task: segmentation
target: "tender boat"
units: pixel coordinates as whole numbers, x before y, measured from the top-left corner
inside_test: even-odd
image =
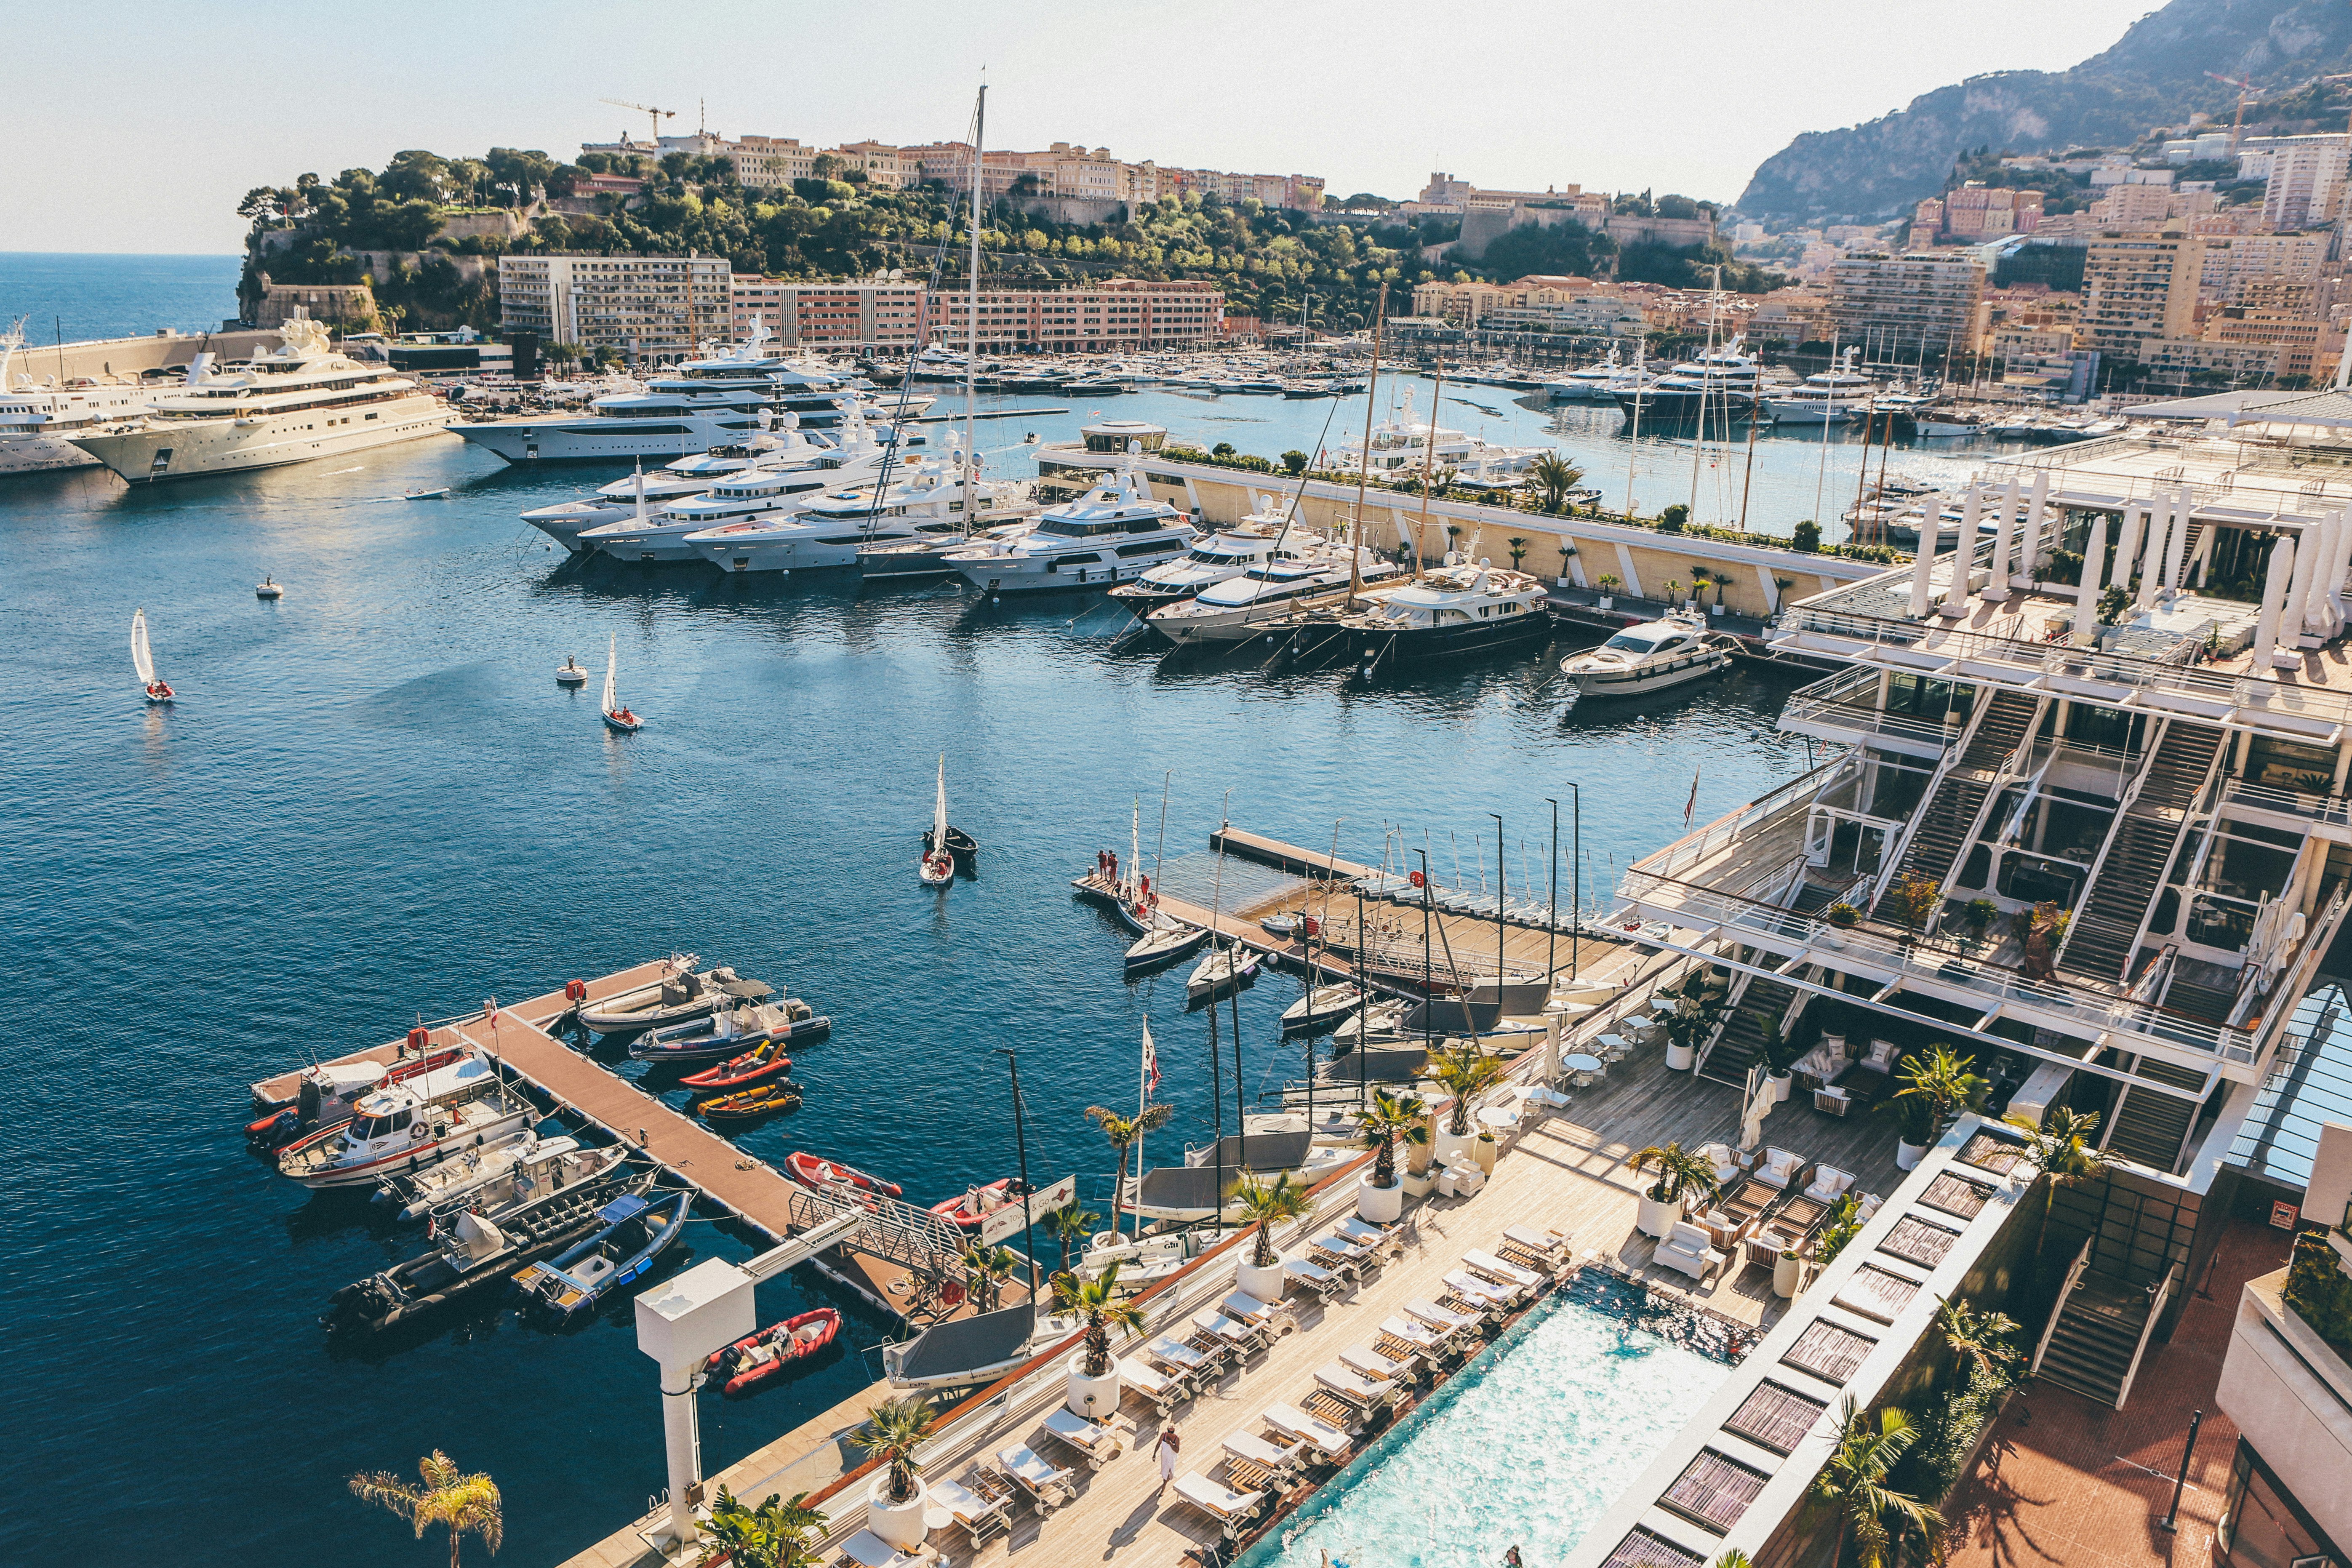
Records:
[[[694,1195],[689,1188],[673,1193],[631,1194],[619,1197],[596,1213],[604,1228],[543,1262],[527,1265],[513,1277],[513,1289],[526,1298],[529,1305],[564,1320],[593,1311],[610,1294],[647,1275],[664,1251],[681,1236]]]
[[[800,1086],[788,1081],[766,1083],[745,1090],[701,1101],[695,1108],[699,1114],[712,1121],[748,1121],[798,1110],[803,1102]]]
[[[444,499],[450,493],[448,487],[428,489],[413,489],[406,492],[404,500],[412,501]]]
[[[724,988],[740,978],[731,968],[721,966],[702,973],[693,973],[696,955],[683,952],[667,960],[668,973],[654,983],[579,1007],[579,1022],[595,1032],[606,1034],[640,1031],[700,1017],[728,1004],[731,994]]]
[[[275,584],[274,578],[266,574],[264,580],[256,586],[257,598],[264,600],[277,600],[281,598],[284,591],[281,585]]]
[[[1187,1005],[1196,1006],[1237,989],[1246,989],[1254,985],[1262,955],[1230,946],[1213,951],[1188,976],[1186,984]]]
[[[567,655],[564,664],[555,671],[555,680],[560,687],[577,689],[584,685],[588,678],[587,670],[577,665],[573,656]]]
[[[788,997],[772,1004],[761,1002],[716,1013],[708,1017],[654,1030],[633,1040],[626,1048],[631,1058],[646,1062],[692,1065],[728,1060],[761,1045],[814,1037],[829,1031],[830,1020],[815,1015],[805,1001]],[[766,995],[769,989],[761,985],[758,993]],[[739,981],[738,985],[759,985]]]
[[[900,1186],[844,1163],[822,1158],[796,1150],[785,1156],[785,1173],[814,1192],[853,1196],[879,1193],[894,1198],[902,1195]]]
[[[600,708],[601,718],[608,729],[617,733],[635,733],[642,726],[642,720],[627,708],[618,703],[616,695],[617,638],[614,633],[608,647],[608,665]]]
[[[1311,937],[1317,933],[1317,922],[1302,910],[1278,912],[1260,920],[1261,928],[1273,936],[1286,941],[1302,934]]]
[[[433,1208],[472,1194],[521,1163],[581,1148],[577,1141],[566,1135],[542,1139],[530,1130],[520,1130],[498,1141],[467,1149],[418,1173],[389,1174],[379,1184],[373,1201],[398,1205],[398,1218],[408,1221],[424,1218]]]
[[[1696,618],[1673,614],[1665,618],[1628,626],[1595,648],[1564,658],[1559,666],[1584,696],[1633,696],[1672,688],[1727,669],[1739,645],[1733,637],[1710,631]]]
[[[771,1037],[751,1050],[699,1072],[684,1076],[678,1080],[681,1085],[708,1092],[731,1092],[790,1072],[793,1059],[785,1053],[786,1041]]]
[[[135,671],[142,684],[145,700],[150,705],[169,704],[176,699],[174,690],[156,674],[147,627],[142,608],[135,610],[131,634],[131,642]]]
[[[1028,1190],[1015,1178],[1008,1177],[988,1184],[971,1186],[963,1194],[932,1205],[929,1212],[945,1222],[969,1231],[977,1231],[988,1215],[1009,1205],[1018,1205]]]
[[[459,1061],[400,1083],[381,1088],[360,1100],[350,1121],[297,1141],[278,1152],[279,1173],[314,1189],[373,1185],[393,1173],[417,1172],[460,1150],[496,1142],[538,1118],[536,1109],[499,1078],[488,1058],[469,1052]]]
[[[738,1397],[823,1351],[835,1337],[843,1321],[839,1310],[826,1306],[807,1311],[761,1330],[714,1352],[704,1364],[707,1376],[724,1376],[723,1394]]]
[[[1366,994],[1352,984],[1336,983],[1311,986],[1307,993],[1283,1012],[1280,1022],[1283,1032],[1307,1032],[1336,1025],[1356,1010]]]
[[[583,1146],[572,1138],[545,1139],[530,1152],[450,1196],[434,1202],[423,1211],[436,1233],[455,1223],[461,1211],[497,1223],[551,1193],[572,1190],[617,1173],[630,1158],[630,1147],[620,1143]]]
[[[1117,1285],[1122,1293],[1138,1290],[1174,1273],[1199,1254],[1202,1239],[1193,1232],[1179,1231],[1133,1237],[1112,1230],[1096,1233],[1073,1267],[1080,1279],[1094,1279],[1115,1263],[1118,1268]]]
[[[1168,917],[1170,923],[1149,931],[1125,952],[1125,971],[1130,977],[1180,961],[1196,951],[1208,936],[1207,928],[1189,925]]]

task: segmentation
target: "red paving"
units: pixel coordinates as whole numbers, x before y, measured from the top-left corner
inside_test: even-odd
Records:
[[[2122,1412],[2048,1384],[2032,1384],[2012,1399],[2000,1417],[1973,1474],[1956,1488],[1945,1509],[1954,1524],[1948,1542],[1951,1568],[2200,1568],[2214,1559],[2214,1534],[2239,1433],[2216,1406],[2215,1396],[2243,1283],[2286,1264],[2287,1233],[2238,1220],[2224,1233],[2205,1281],[2185,1311],[2169,1343],[2151,1349]],[[2168,1507],[2192,1411],[2205,1412],[2174,1534],[2156,1528]]]

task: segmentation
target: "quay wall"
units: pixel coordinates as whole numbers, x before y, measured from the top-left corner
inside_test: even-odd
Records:
[[[8,379],[13,384],[19,375],[29,375],[37,384],[55,376],[61,381],[77,377],[134,376],[148,370],[187,364],[196,353],[209,349],[218,361],[248,356],[260,348],[277,348],[279,335],[275,331],[228,331],[206,334],[165,333],[89,341],[56,345],[28,344],[9,362]]]
[[[1744,542],[1674,534],[1596,518],[1559,517],[1450,499],[1424,503],[1416,496],[1370,486],[1364,493],[1365,542],[1381,551],[1409,549],[1416,537],[1424,558],[1436,560],[1450,547],[1468,552],[1476,538],[1476,554],[1507,565],[1510,538],[1527,540],[1522,569],[1550,580],[1565,576],[1574,587],[1594,589],[1604,574],[1619,579],[1618,592],[1631,597],[1661,599],[1665,583],[1677,582],[1689,598],[1693,565],[1725,576],[1721,601],[1732,614],[1768,619],[1785,603],[1885,573],[1885,564]],[[1213,525],[1231,525],[1257,509],[1260,495],[1286,509],[1301,482],[1286,475],[1263,475],[1208,465],[1174,462],[1146,455],[1143,471],[1154,496]],[[1309,479],[1297,503],[1300,520],[1320,530],[1345,521],[1356,510],[1356,489],[1348,483]],[[1060,478],[1064,489],[1118,462],[1118,457],[1057,444],[1038,448],[1039,473],[1049,486]],[[1706,602],[1716,603],[1717,588],[1709,584]]]

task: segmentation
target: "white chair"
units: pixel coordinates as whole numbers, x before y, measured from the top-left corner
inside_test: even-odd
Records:
[[[1117,1433],[1106,1426],[1086,1419],[1063,1407],[1057,1407],[1046,1415],[1043,1424],[1047,1434],[1082,1455],[1090,1471],[1097,1469],[1122,1452],[1122,1444]]]
[[[957,1524],[964,1529],[970,1544],[976,1550],[986,1539],[1010,1529],[1009,1500],[986,1499],[957,1481],[929,1478],[923,1482],[928,1498],[948,1510]]]
[[[1528,1226],[1515,1224],[1506,1226],[1504,1234],[1506,1239],[1524,1249],[1545,1257],[1555,1263],[1565,1261],[1571,1241],[1570,1237],[1556,1230],[1538,1230]]]
[[[1400,1226],[1374,1225],[1359,1217],[1349,1217],[1335,1226],[1331,1235],[1394,1257],[1402,1252],[1404,1244]]]
[[[1434,1357],[1444,1352],[1448,1335],[1427,1322],[1399,1313],[1383,1320],[1381,1325],[1381,1331],[1414,1346],[1424,1355]]]
[[[1768,1147],[1758,1163],[1752,1173],[1756,1179],[1774,1187],[1785,1188],[1800,1173],[1803,1164],[1801,1157],[1795,1152],[1776,1147]]]
[[[1337,1462],[1345,1458],[1352,1446],[1352,1439],[1337,1426],[1304,1412],[1285,1402],[1269,1406],[1261,1415],[1265,1424],[1294,1443],[1310,1447],[1324,1462]]]
[[[1254,1354],[1265,1349],[1272,1342],[1272,1331],[1228,1318],[1213,1307],[1195,1311],[1191,1320],[1192,1325],[1244,1355]]]
[[[909,1552],[901,1552],[884,1542],[868,1530],[861,1529],[844,1542],[842,1549],[845,1558],[863,1568],[919,1568],[934,1561],[935,1555],[927,1546]]]
[[[1245,1292],[1236,1290],[1227,1294],[1219,1305],[1225,1316],[1276,1334],[1292,1332],[1299,1326],[1290,1313],[1277,1306],[1265,1302]]]
[[[1134,1393],[1152,1405],[1157,1415],[1163,1419],[1178,1405],[1192,1396],[1193,1389],[1188,1381],[1164,1374],[1141,1355],[1131,1355],[1119,1359],[1123,1390]]]
[[[1542,1276],[1535,1271],[1505,1260],[1484,1249],[1473,1249],[1463,1256],[1463,1263],[1472,1270],[1507,1285],[1516,1286],[1522,1293],[1542,1282]]]
[[[1697,1152],[1709,1164],[1717,1185],[1728,1185],[1743,1172],[1736,1152],[1729,1145],[1720,1142],[1711,1142],[1701,1146]]]
[[[1465,1197],[1474,1195],[1486,1184],[1486,1174],[1475,1164],[1465,1163],[1445,1167],[1437,1177],[1437,1190],[1445,1196]]]
[[[1359,1342],[1344,1348],[1339,1353],[1340,1363],[1376,1383],[1399,1386],[1410,1377],[1413,1363],[1384,1355],[1373,1344]]]
[[[1897,1047],[1894,1041],[1884,1039],[1873,1039],[1866,1053],[1856,1065],[1885,1075],[1893,1071],[1897,1055]]]
[[[1266,1500],[1265,1492],[1238,1492],[1192,1471],[1177,1479],[1176,1490],[1180,1499],[1217,1521],[1226,1540],[1235,1539]]]
[[[1319,1367],[1315,1375],[1318,1385],[1362,1410],[1368,1411],[1391,1402],[1401,1394],[1402,1386],[1391,1380],[1372,1378],[1339,1360]]]
[[[1844,1089],[1834,1086],[1823,1086],[1813,1090],[1812,1097],[1814,1109],[1822,1113],[1843,1117],[1850,1113],[1853,1103],[1852,1096]]]
[[[1592,1042],[1594,1054],[1606,1065],[1623,1059],[1631,1048],[1631,1042],[1622,1035],[1612,1033],[1599,1036]]]
[[[1814,1180],[1804,1190],[1803,1196],[1826,1204],[1834,1204],[1852,1184],[1854,1179],[1853,1174],[1824,1165],[1817,1166]]]
[[[1428,1325],[1449,1337],[1476,1329],[1482,1320],[1477,1316],[1451,1310],[1426,1298],[1417,1298],[1404,1304],[1403,1310],[1405,1314]]]
[[[1668,1236],[1658,1243],[1653,1260],[1657,1265],[1678,1269],[1703,1284],[1708,1274],[1723,1266],[1724,1255],[1712,1247],[1707,1233],[1699,1226],[1685,1222],[1677,1222]]]
[[[1163,1333],[1144,1345],[1142,1353],[1163,1366],[1196,1382],[1200,1379],[1213,1376],[1219,1363],[1202,1352]]]
[[[1075,1472],[1051,1464],[1024,1445],[1014,1445],[997,1451],[994,1468],[1020,1489],[1041,1515],[1048,1513],[1076,1497]]]
[[[1861,1195],[1857,1211],[1858,1217],[1866,1221],[1875,1215],[1883,1205],[1884,1200],[1877,1194],[1865,1193]]]
[[[1257,1468],[1271,1478],[1283,1476],[1303,1463],[1309,1447],[1304,1443],[1276,1444],[1259,1435],[1237,1431],[1222,1439],[1223,1449],[1229,1458]]]
[[[1327,1301],[1344,1289],[1346,1282],[1340,1276],[1314,1263],[1302,1259],[1285,1259],[1283,1266],[1286,1279],[1298,1283],[1314,1292],[1319,1300]]]
[[[1491,1306],[1490,1310],[1497,1312],[1507,1310],[1523,1294],[1520,1290],[1480,1279],[1466,1269],[1457,1268],[1443,1275],[1443,1281],[1458,1298]]]

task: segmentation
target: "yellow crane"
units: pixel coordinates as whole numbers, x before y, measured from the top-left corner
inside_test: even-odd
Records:
[[[675,117],[676,111],[636,103],[607,99],[600,99],[599,102],[646,113],[650,116],[653,144],[658,146],[660,123],[663,119]]]
[[[2206,70],[2205,75],[2212,79],[2235,87],[2239,89],[2229,149],[2231,157],[2236,154],[2246,101],[2252,88],[2251,79],[2233,79]]]

